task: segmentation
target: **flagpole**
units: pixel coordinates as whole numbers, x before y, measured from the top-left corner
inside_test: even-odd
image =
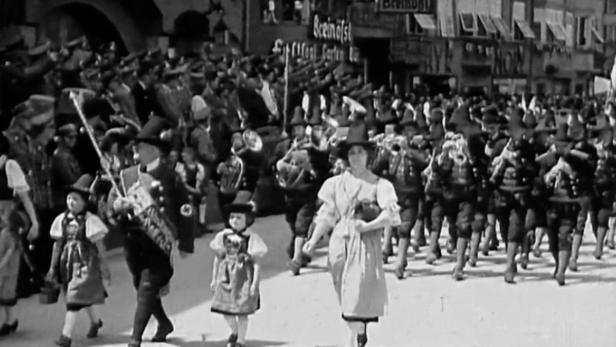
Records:
[[[283,112],[283,132],[287,131],[286,130],[287,124],[288,109],[289,87],[289,68],[290,70],[289,63],[289,46],[285,44],[284,52],[285,56],[284,89]]]

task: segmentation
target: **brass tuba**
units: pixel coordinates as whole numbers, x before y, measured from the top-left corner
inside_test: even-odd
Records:
[[[238,193],[244,174],[244,162],[237,153],[233,146],[231,149],[231,154],[227,160],[219,165],[217,172],[221,175],[219,186],[219,189],[221,193],[230,195]]]
[[[235,194],[239,191],[246,172],[246,169],[244,161],[241,157],[242,153],[248,150],[256,152],[262,151],[263,145],[262,139],[256,131],[246,128],[240,136],[234,137],[234,139],[241,142],[241,146],[236,146],[232,143],[231,153],[230,157],[224,162],[220,164],[217,171],[221,176],[219,187],[221,193],[230,195]]]
[[[301,139],[295,139],[285,156],[285,158],[291,157],[291,161],[287,162],[283,159],[276,164],[276,181],[279,186],[284,189],[293,189],[299,187],[304,181],[307,166],[309,166],[309,158],[307,148],[312,146],[310,137],[306,136]]]

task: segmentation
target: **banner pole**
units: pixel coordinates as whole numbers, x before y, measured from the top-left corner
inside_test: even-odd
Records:
[[[286,44],[284,49],[285,55],[285,65],[284,90],[283,113],[283,132],[286,132],[287,123],[289,95],[289,72],[290,66],[289,59],[290,61],[289,52],[289,46]]]

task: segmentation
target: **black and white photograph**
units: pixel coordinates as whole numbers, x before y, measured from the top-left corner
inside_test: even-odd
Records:
[[[0,0],[0,347],[609,347],[616,346],[616,0]]]

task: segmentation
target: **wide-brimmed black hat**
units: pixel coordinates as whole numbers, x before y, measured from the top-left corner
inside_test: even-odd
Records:
[[[375,143],[370,140],[368,133],[368,128],[364,122],[353,123],[349,128],[348,133],[346,139],[339,144],[339,156],[343,158],[347,157],[348,150],[353,146],[359,145],[364,147],[367,149],[374,149]]]
[[[72,185],[68,186],[68,193],[72,192],[76,192],[81,194],[85,196],[89,196],[91,192],[91,187],[94,179],[91,175],[87,174],[84,174],[74,183]]]

